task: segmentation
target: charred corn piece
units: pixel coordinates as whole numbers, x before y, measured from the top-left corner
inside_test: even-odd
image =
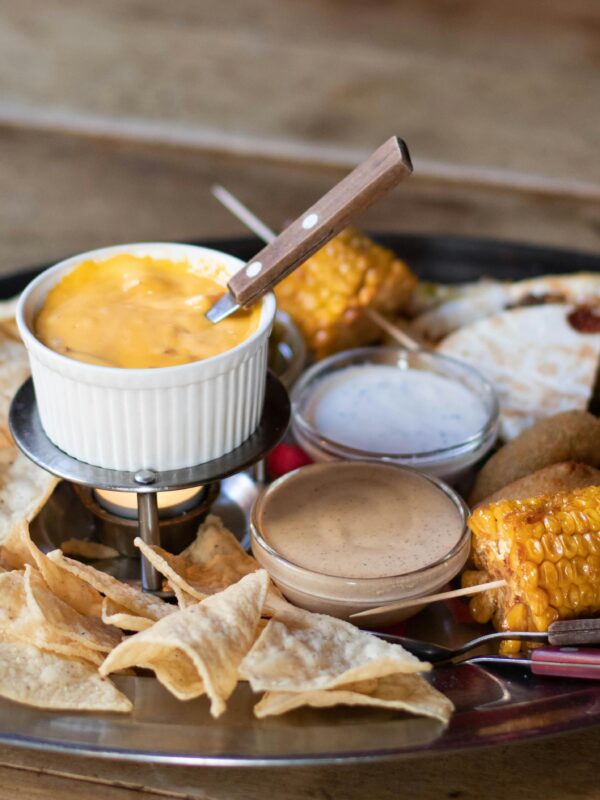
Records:
[[[381,332],[362,311],[368,307],[384,313],[397,313],[404,309],[417,283],[417,279],[402,260],[396,257],[392,251],[375,243],[368,237],[354,229],[347,229],[332,240],[285,279],[275,290],[279,307],[293,318],[300,329],[313,356],[320,358],[337,351],[370,343],[381,337]]]
[[[473,560],[478,569],[478,582],[501,579],[506,580],[506,586],[471,598],[471,609],[475,619],[483,619],[493,606],[492,620],[499,630],[545,631],[554,620],[596,615],[600,610],[600,485],[524,500],[504,500],[477,508],[471,516],[468,523],[473,535]],[[465,573],[465,581],[471,586],[473,582],[470,573]]]

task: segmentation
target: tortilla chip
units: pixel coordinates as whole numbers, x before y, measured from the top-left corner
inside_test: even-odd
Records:
[[[0,561],[14,569],[21,569],[28,564],[38,568],[52,593],[83,615],[100,617],[102,600],[100,594],[94,589],[76,576],[66,572],[51,561],[32,541],[27,523],[23,522],[14,527],[0,549]]]
[[[435,718],[447,725],[454,708],[452,702],[429,684],[421,676],[414,674],[396,674],[373,680],[344,684],[334,689],[305,692],[267,692],[254,708],[254,715],[260,718],[286,713],[302,706],[321,708],[331,707],[339,705],[354,706],[369,706],[409,712],[413,714]]]
[[[229,531],[219,517],[210,513],[198,530],[195,540],[186,548],[180,554],[182,558],[191,563],[201,565],[209,564],[217,556],[237,556],[242,562],[244,558],[256,566],[257,562],[247,554],[234,534]]]
[[[80,661],[69,660],[55,654],[44,652],[29,644],[12,642],[0,642],[0,696],[24,704],[38,708],[61,710],[131,712],[132,702],[115,687],[110,680],[99,675],[95,667]]]
[[[165,591],[171,590],[174,594],[179,608],[184,609],[201,601],[198,598],[193,596],[184,590],[176,583],[165,581]]]
[[[141,617],[130,613],[124,608],[115,604],[110,598],[105,597],[102,604],[102,620],[105,624],[114,626],[126,631],[133,631],[138,632],[147,629],[153,625],[154,621],[145,617]]]
[[[88,584],[94,589],[108,597],[116,604],[137,616],[144,617],[156,621],[176,612],[175,607],[152,595],[144,592],[88,565],[68,558],[59,550],[54,550],[48,554],[48,558],[53,565],[58,567],[65,574],[71,574]]]
[[[146,544],[140,537],[136,537],[133,544],[140,549],[142,554],[155,568],[161,574],[167,579],[177,598],[180,606],[184,608],[191,604],[196,603],[206,598],[207,594],[196,589],[187,578],[188,570],[194,566],[189,564],[180,556],[174,555],[160,547]]]
[[[0,327],[0,374],[3,378],[0,382],[0,431],[2,431],[2,441],[13,442],[8,427],[8,418],[10,405],[15,394],[30,374],[30,366],[26,349],[22,342],[15,335],[14,326],[5,319]]]
[[[14,526],[24,521],[28,522],[32,520],[53,492],[58,482],[57,478],[34,464],[13,445],[1,448],[0,467],[0,543],[4,542]]]
[[[121,634],[114,628],[110,628],[99,619],[93,616],[85,616],[79,613],[51,592],[38,572],[27,566],[25,570],[24,581],[24,586],[28,608],[35,617],[43,623],[54,629],[68,639],[92,649],[105,653],[110,652],[121,640]]]
[[[10,531],[0,546],[0,562],[5,569],[12,570],[18,570],[23,569],[28,564],[35,566],[36,564],[32,551],[34,546],[30,538],[28,522],[22,521],[12,527]]]
[[[502,438],[510,440],[540,419],[568,410],[586,410],[591,397],[596,377],[600,352],[600,333],[581,333],[573,328],[567,320],[573,306],[558,304],[517,308],[478,321],[451,334],[442,341],[438,348],[439,353],[462,360],[478,369],[493,385],[498,395],[501,421],[500,430]]]
[[[195,600],[198,601],[235,583],[242,577],[259,569],[259,563],[246,553],[234,535],[226,529],[221,520],[216,515],[209,515],[198,531],[195,541],[178,556],[169,553],[160,547],[147,545],[138,536],[133,542],[159,572],[166,577],[176,593],[181,606],[185,607]]]
[[[226,709],[226,701],[237,685],[239,664],[253,644],[268,586],[269,578],[265,570],[258,570],[221,592],[154,624],[150,629],[134,635],[121,643],[107,658],[100,670],[104,675],[119,669],[134,666],[152,669],[160,682],[179,699],[186,700],[206,693],[211,701],[211,714],[218,718]]]
[[[74,556],[90,560],[99,560],[115,558],[119,556],[119,552],[115,549],[102,543],[78,539],[69,539],[64,541],[60,545],[60,549],[65,555]]]
[[[298,608],[287,601],[287,600],[276,585],[271,581],[263,610],[263,616],[268,617],[273,617],[293,613]]]
[[[421,661],[398,645],[392,645],[340,619],[297,609],[272,619],[240,666],[240,677],[249,680],[253,691],[271,691],[298,692],[332,688],[349,683],[399,673],[410,673],[428,671],[432,665]]]
[[[16,641],[35,645],[41,649],[73,658],[82,658],[99,665],[103,659],[103,655],[87,646],[77,642],[42,620],[36,612],[31,610],[27,602],[24,575],[20,572],[12,571],[0,574],[0,639],[4,641]]]

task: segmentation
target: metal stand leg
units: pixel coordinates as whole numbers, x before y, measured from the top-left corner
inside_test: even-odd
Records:
[[[159,516],[158,518],[157,496],[155,492],[137,493],[139,528],[140,536],[147,545],[160,545]],[[143,555],[141,561],[141,579],[143,591],[152,592],[159,592],[162,588],[162,577]]]
[[[254,481],[262,486],[266,483],[266,460],[259,460],[252,468],[252,474]]]

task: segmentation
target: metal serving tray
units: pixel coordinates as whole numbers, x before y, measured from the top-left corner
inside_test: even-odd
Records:
[[[358,762],[462,750],[570,731],[600,723],[600,682],[535,677],[519,666],[493,669],[472,665],[450,665],[436,668],[430,680],[453,700],[457,709],[446,731],[440,723],[395,712],[341,707],[329,710],[302,709],[283,716],[258,720],[251,715],[256,698],[245,683],[240,685],[229,703],[227,713],[217,720],[211,719],[205,697],[185,704],[171,697],[152,677],[122,677],[116,682],[136,703],[132,716],[46,712],[0,700],[0,743],[70,754],[195,765],[246,766]],[[569,251],[532,247],[503,242],[456,237],[383,236],[377,238],[400,254],[423,279],[447,282],[469,281],[485,276],[515,279],[542,274],[575,271],[600,271],[600,257]],[[450,645],[462,642],[482,631],[482,627],[465,622],[464,607],[457,603],[431,606],[409,621],[403,630],[407,635]],[[247,513],[257,491],[248,475],[242,474],[224,481],[218,509],[239,537],[244,538]],[[252,239],[203,242],[249,260],[261,244]],[[20,291],[40,269],[0,278],[0,297],[9,297]]]

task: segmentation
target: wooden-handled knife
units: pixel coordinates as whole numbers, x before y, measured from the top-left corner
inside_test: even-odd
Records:
[[[241,307],[251,306],[315,252],[349,224],[352,218],[367,208],[412,172],[411,160],[405,143],[397,137],[392,137],[288,227],[233,276],[228,283],[228,292],[205,314],[211,322],[217,323]]]

